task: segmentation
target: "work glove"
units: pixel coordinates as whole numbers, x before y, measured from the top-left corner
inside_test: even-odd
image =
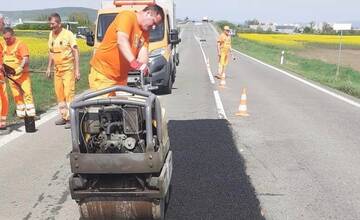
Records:
[[[139,62],[138,60],[134,59],[131,63],[130,61],[130,66],[133,70],[137,70],[143,72],[144,76],[147,76],[149,74],[149,70],[147,66],[147,64]]]
[[[21,67],[16,68],[15,71],[15,75],[17,76],[21,74],[22,74],[23,70],[24,70],[23,67],[19,66]]]

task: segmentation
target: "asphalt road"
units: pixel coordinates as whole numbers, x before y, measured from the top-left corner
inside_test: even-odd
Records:
[[[168,113],[171,144],[174,154],[173,192],[166,219],[262,219],[264,214],[267,219],[360,219],[360,175],[358,171],[360,167],[360,109],[255,61],[236,53],[237,60],[231,62],[227,71],[228,76],[224,90],[218,87],[218,80],[213,85],[205,60],[209,57],[211,73],[217,72],[216,37],[214,30],[209,24],[187,24],[182,29],[182,43],[180,49],[181,62],[172,94],[160,97]],[[49,113],[39,124],[37,133],[25,134],[21,131],[16,131],[7,136],[0,137],[0,219],[78,219],[77,205],[70,198],[68,188],[68,178],[70,174],[68,153],[71,151],[70,132],[54,125],[55,113]],[[243,88],[247,88],[249,118],[235,117],[240,99],[240,93]],[[199,44],[198,39],[206,40]],[[218,91],[220,96],[215,98]]]

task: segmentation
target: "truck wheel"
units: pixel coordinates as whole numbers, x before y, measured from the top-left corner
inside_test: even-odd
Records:
[[[167,83],[164,87],[161,88],[161,93],[164,94],[171,94],[172,92],[172,85],[173,85],[172,81],[172,77],[170,76],[169,75],[169,79]]]
[[[175,83],[177,68],[176,70],[176,66],[174,66],[172,73],[172,81],[173,85]]]

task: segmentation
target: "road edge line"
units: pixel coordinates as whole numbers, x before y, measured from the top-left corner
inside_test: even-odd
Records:
[[[203,51],[203,49],[198,37],[194,35],[194,37],[197,42],[199,45],[202,52],[203,56],[206,66],[208,75],[211,83],[214,84],[215,84],[215,81],[211,70],[209,66],[211,65],[209,64],[208,66],[207,59],[204,49]]]
[[[215,101],[217,108],[219,118],[222,119],[228,120],[223,106],[219,92],[216,90],[214,91],[213,91],[215,99]]]

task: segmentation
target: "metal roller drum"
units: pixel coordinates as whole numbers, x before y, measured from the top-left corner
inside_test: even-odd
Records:
[[[120,220],[124,219],[129,220],[135,219],[158,220],[164,219],[163,213],[164,205],[163,200],[154,202],[148,201],[120,201],[112,200],[108,198],[93,198],[95,199],[85,201],[80,203],[79,205],[81,217],[80,219],[85,220],[89,219],[104,220]]]

